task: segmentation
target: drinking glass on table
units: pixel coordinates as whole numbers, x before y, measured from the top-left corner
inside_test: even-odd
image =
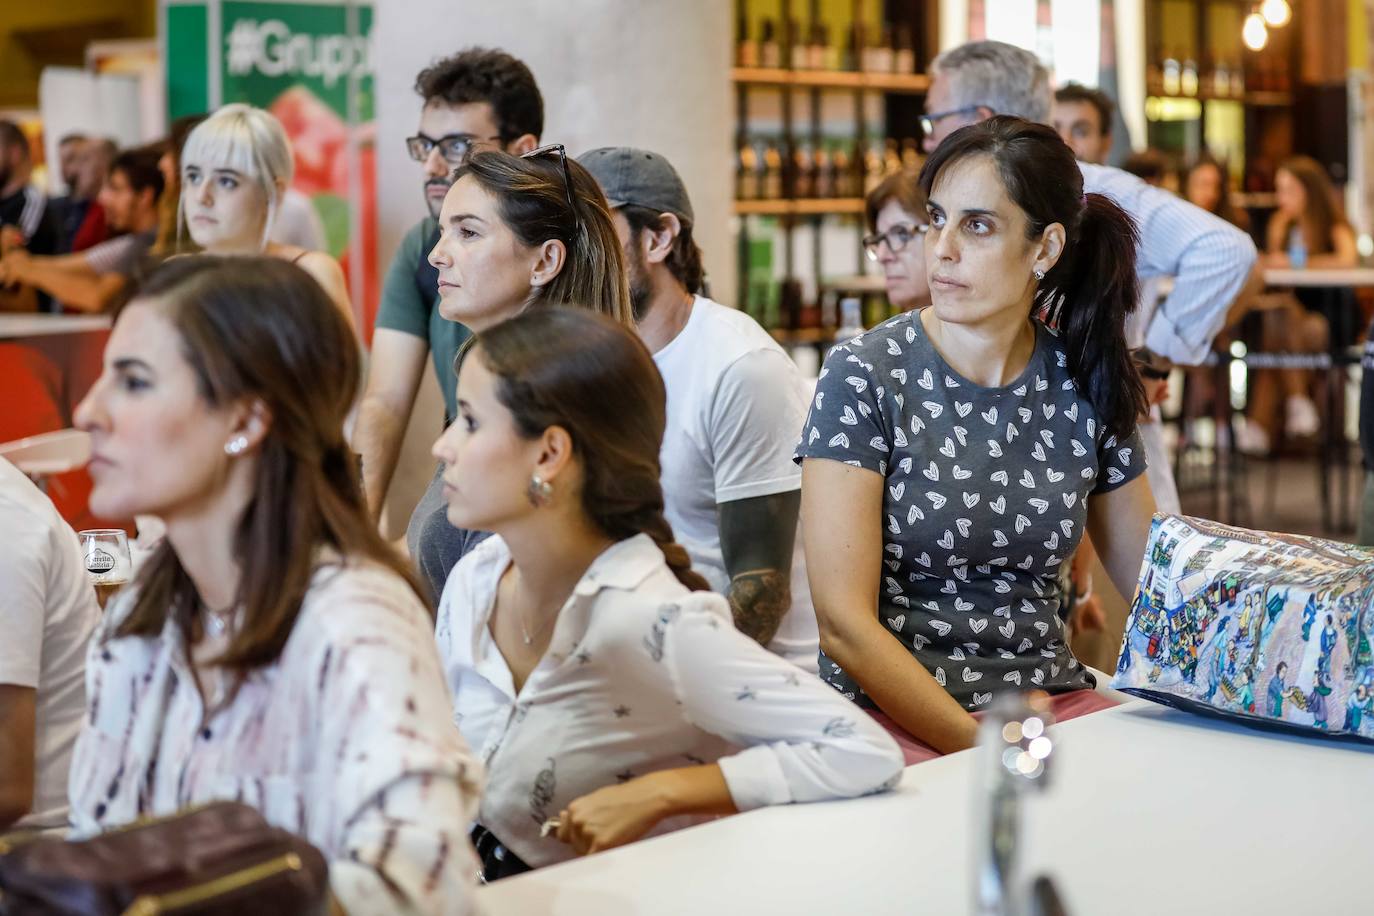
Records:
[[[96,592],[98,601],[102,609],[113,595],[130,580],[132,569],[131,557],[126,532],[121,529],[90,529],[79,532],[85,565]]]

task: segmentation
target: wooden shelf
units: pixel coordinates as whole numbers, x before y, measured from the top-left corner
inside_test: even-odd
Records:
[[[930,79],[922,74],[877,73],[844,71],[796,70],[767,68],[733,68],[730,75],[736,84],[763,86],[810,88],[863,89],[896,93],[923,94],[929,89]]]
[[[738,215],[770,215],[779,216],[840,214],[841,215],[860,215],[864,213],[865,202],[863,198],[816,198],[812,199],[746,200],[737,200],[734,204],[734,212]]]
[[[1148,92],[1147,95],[1154,98],[1190,100],[1201,102],[1216,101],[1226,101],[1241,102],[1247,105],[1258,107],[1284,107],[1293,105],[1293,94],[1285,92],[1257,91],[1247,92],[1242,98],[1231,95],[1219,95],[1200,90],[1197,95],[1167,95],[1161,92]]]

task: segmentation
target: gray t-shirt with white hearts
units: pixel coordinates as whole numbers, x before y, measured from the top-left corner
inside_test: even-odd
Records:
[[[1094,686],[1067,646],[1060,617],[1060,568],[1083,537],[1087,499],[1126,484],[1146,470],[1138,433],[1122,444],[1104,434],[1092,405],[1074,386],[1056,333],[1037,323],[1037,347],[1023,374],[1004,388],[984,388],[954,373],[931,345],[917,312],[903,314],[832,350],[824,364],[796,459],[833,459],[872,470],[884,476],[882,583],[879,590],[879,617],[960,704],[971,710],[985,709],[1000,690],[1042,687],[1053,693]],[[862,705],[873,705],[853,678],[822,654],[819,674],[833,686]]]

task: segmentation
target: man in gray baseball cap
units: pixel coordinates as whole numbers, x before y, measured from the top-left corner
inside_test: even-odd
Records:
[[[751,317],[703,296],[702,253],[693,238],[693,210],[683,181],[664,156],[645,150],[617,147],[592,150],[579,158],[605,191],[624,251],[634,312],[640,336],[653,353],[667,390],[668,415],[661,456],[666,515],[698,572],[729,599],[737,627],[776,653],[813,672],[817,669],[818,632],[796,532],[800,500],[800,472],[790,459],[805,419],[807,398],[793,360]]]

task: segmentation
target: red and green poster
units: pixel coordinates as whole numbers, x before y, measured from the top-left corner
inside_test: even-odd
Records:
[[[374,75],[371,35],[373,8],[369,2],[312,2],[305,0],[200,0],[196,2],[162,1],[162,25],[170,118],[210,111],[229,102],[245,102],[268,109],[281,121],[293,145],[296,166],[293,188],[310,198],[325,228],[327,251],[340,260],[348,279],[357,316],[369,342],[379,296],[376,230]]]

